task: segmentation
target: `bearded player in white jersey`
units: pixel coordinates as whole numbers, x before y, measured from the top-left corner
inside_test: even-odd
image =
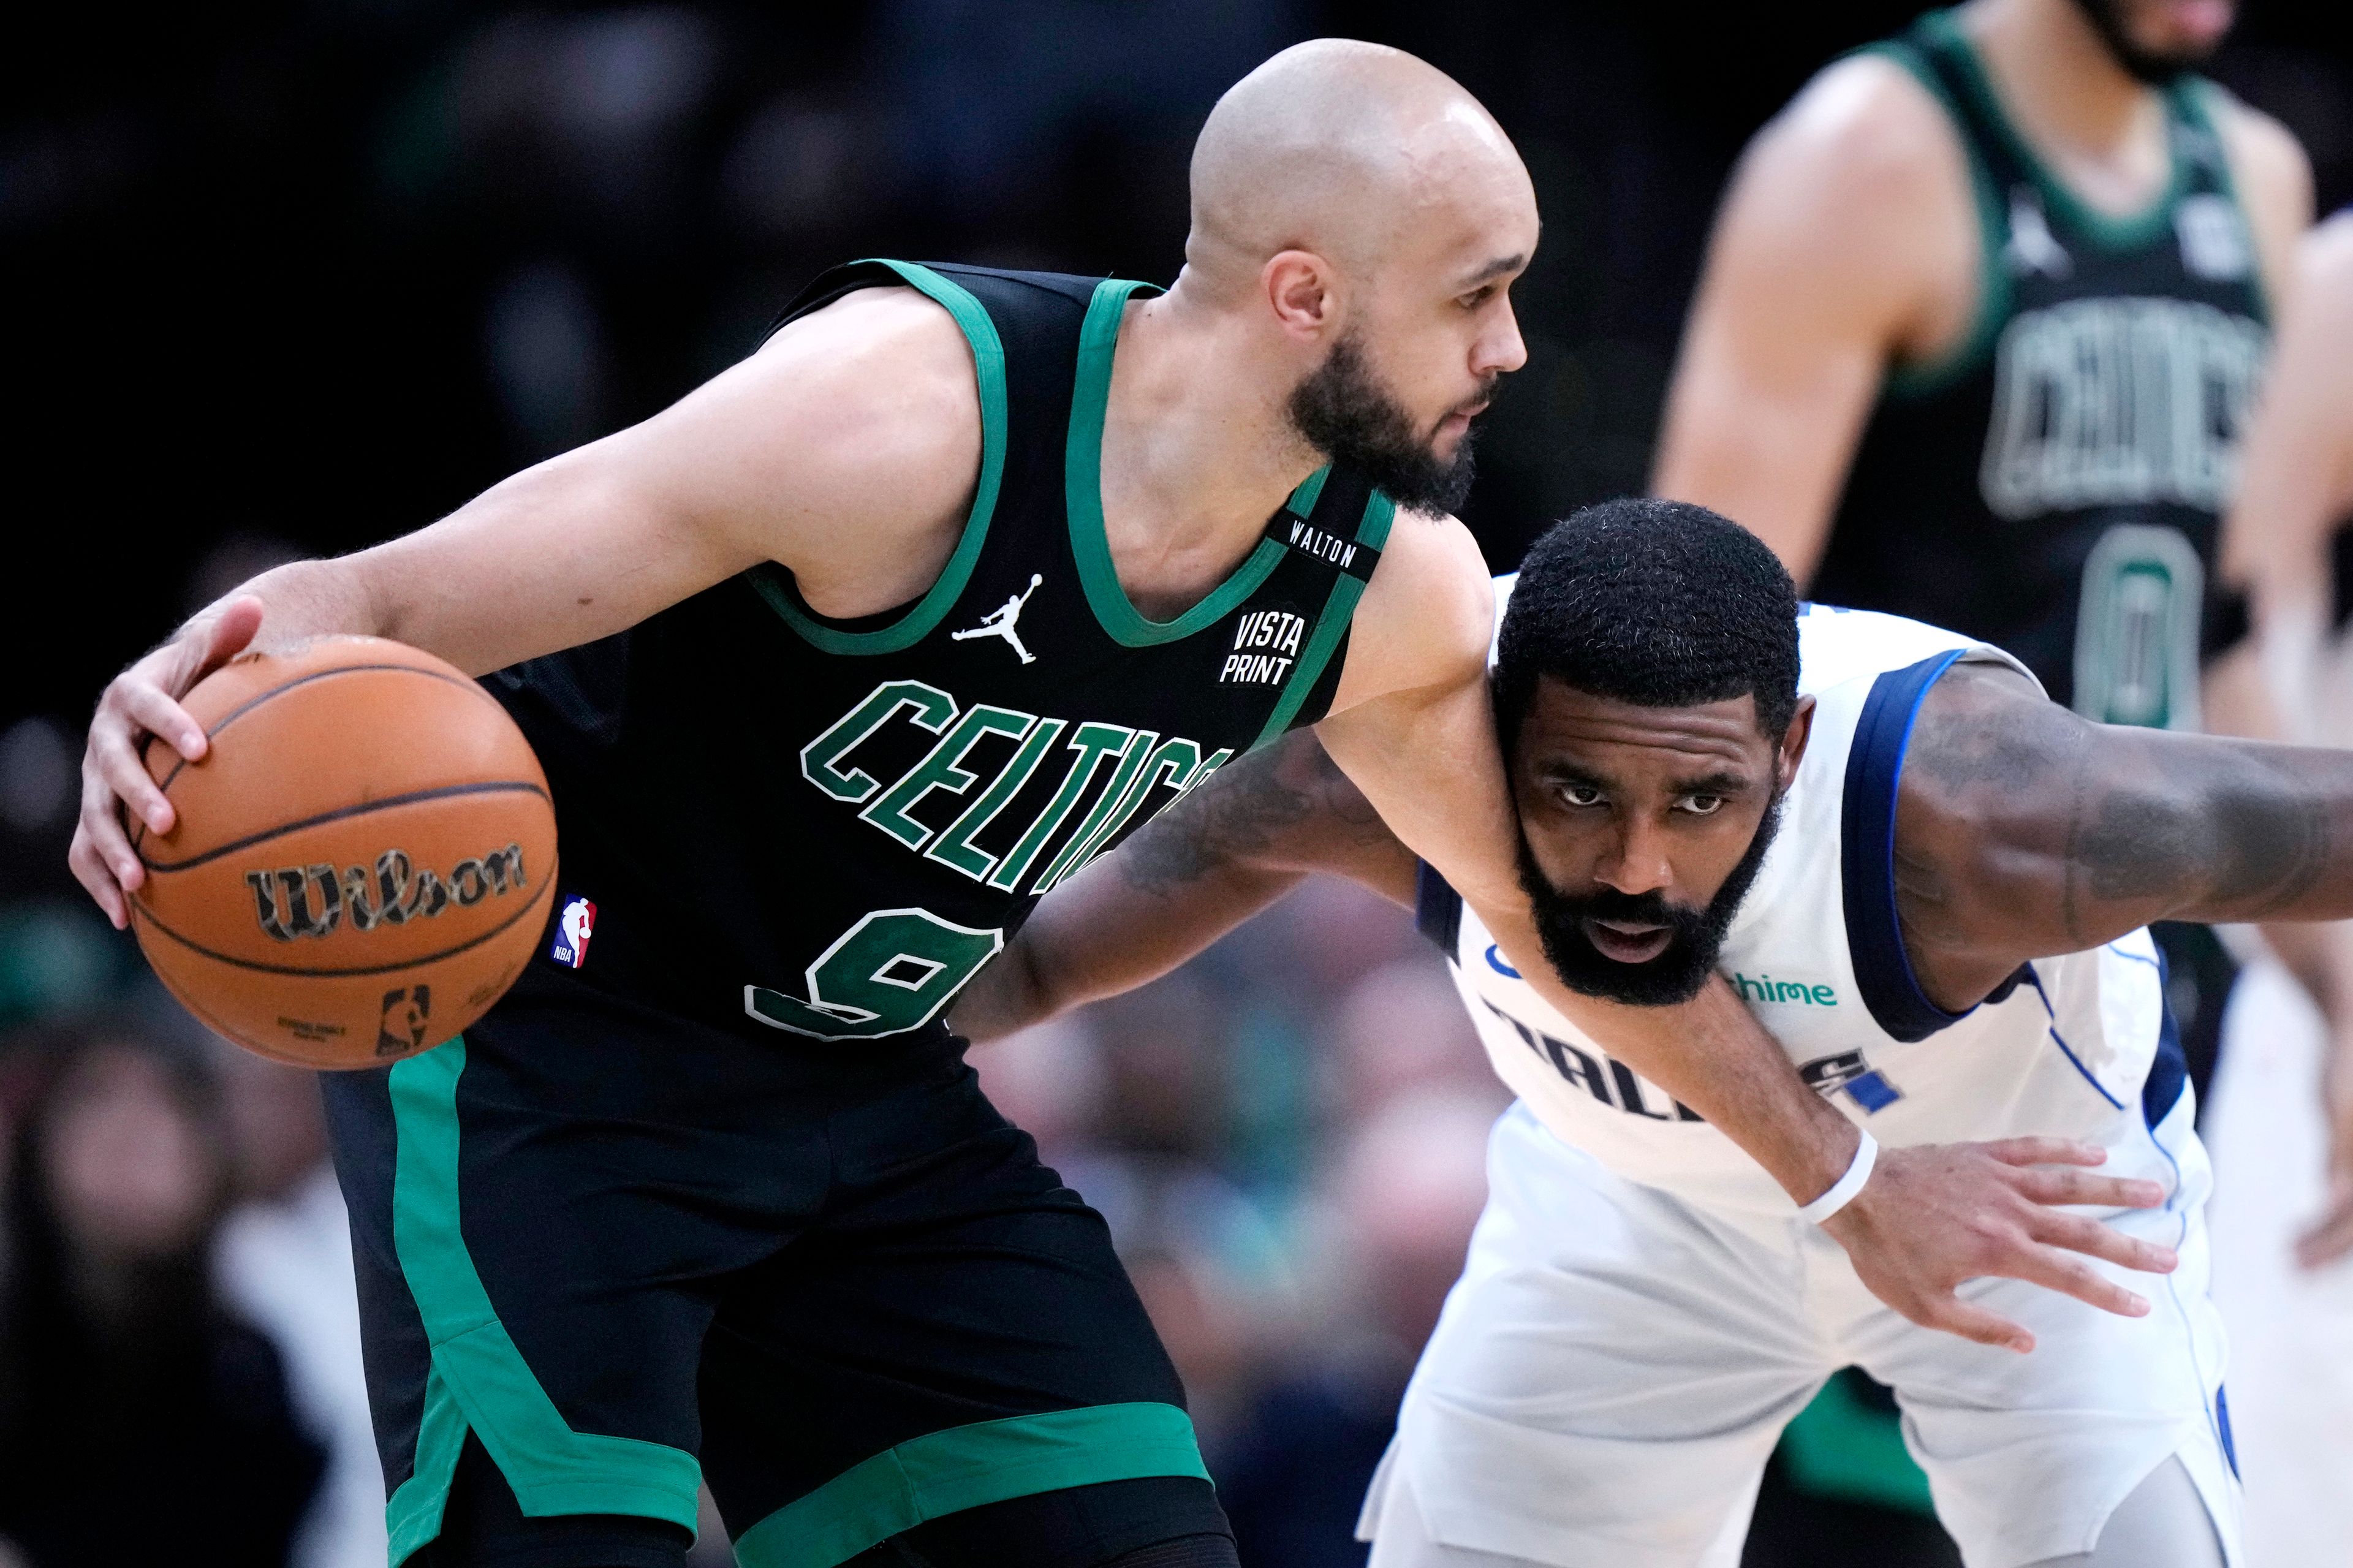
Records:
[[[1818,1225],[1855,1183],[1799,1210],[1733,1143],[1541,1002],[1464,910],[1305,740],[1241,762],[1048,902],[961,1005],[957,1022],[980,1038],[1141,982],[1181,962],[1315,869],[1347,875],[1409,905],[1444,948],[1496,1070],[1521,1097],[1492,1135],[1489,1204],[1364,1510],[1376,1568],[1732,1565],[1775,1436],[1836,1368],[1857,1363],[1895,1390],[1909,1445],[1970,1568],[2239,1568],[2238,1496],[2202,1212],[2210,1184],[2147,921],[2335,919],[2353,912],[2353,755],[2092,724],[2050,701],[2018,662],[1990,647],[1901,618],[1798,605],[1787,575],[1759,542],[1711,511],[1672,501],[1620,501],[1580,514],[1539,541],[1504,601],[1493,690],[1547,956],[1573,990],[1662,1005],[1725,973],[1825,1097],[1890,1147],[2000,1139],[2041,1202],[2094,1205],[2035,1220],[2053,1251],[2041,1282],[1982,1278],[1963,1299],[2026,1326],[2037,1348],[2026,1357],[1919,1329],[1875,1302]],[[2050,1166],[2065,1139],[2105,1151],[2104,1173]]]

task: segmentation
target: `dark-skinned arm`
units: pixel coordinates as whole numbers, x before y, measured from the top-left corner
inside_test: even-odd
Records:
[[[1273,901],[1312,870],[1345,876],[1406,906],[1413,901],[1417,862],[1312,735],[1303,731],[1235,763],[1045,900],[999,959],[967,985],[949,1020],[960,1033],[982,1041],[1157,978]],[[2171,1268],[2171,1255],[2064,1209],[2072,1205],[2149,1206],[2162,1200],[2154,1184],[2097,1176],[2098,1152],[2054,1139],[2026,1139],[1889,1150],[1858,1202],[1831,1223],[1873,1290],[1917,1323],[2024,1351],[2033,1340],[2015,1324],[1957,1300],[1953,1289],[1963,1279],[1994,1273],[2038,1282],[2109,1310],[2138,1315],[2146,1304],[2067,1254],[2084,1253],[2141,1270]],[[1948,1236],[1947,1251],[1925,1265],[1879,1231]],[[1615,1035],[1595,1035],[1616,1055]]]
[[[2353,916],[2353,752],[2092,723],[2049,700],[2007,667],[1970,664],[1950,670],[1926,697],[1905,759],[1897,811],[1896,900],[1915,971],[1931,999],[1956,1011],[1982,999],[2027,960],[2093,949],[2152,921],[2259,922],[2331,921]]]
[[[1347,877],[1406,906],[1413,902],[1417,861],[1334,763],[1312,731],[1300,731],[1236,761],[1158,816],[1113,854],[1102,858],[1044,900],[997,960],[962,992],[949,1018],[952,1028],[979,1042],[1046,1020],[1082,1003],[1124,993],[1168,973],[1282,897],[1311,871]]]

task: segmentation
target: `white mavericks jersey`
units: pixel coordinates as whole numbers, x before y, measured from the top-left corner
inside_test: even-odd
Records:
[[[1784,804],[1781,826],[1721,951],[1721,970],[1814,1088],[1888,1146],[2040,1134],[2112,1142],[2122,1124],[2155,1126],[2184,1090],[2182,1058],[2164,1002],[2160,961],[2146,930],[2089,952],[2027,963],[1995,996],[1964,1014],[1946,1013],[1923,993],[1911,972],[1896,918],[1893,852],[1897,783],[1914,718],[1929,686],[1956,661],[2020,665],[1996,648],[1921,623],[1878,614],[1807,605],[1801,611],[1801,692],[1817,700],[1810,745]],[[1496,1071],[1553,1134],[1623,1176],[1712,1207],[1788,1218],[1794,1203],[1735,1142],[1582,1034],[1521,979],[1459,897],[1425,866],[1418,920],[1443,949]],[[1499,617],[1514,578],[1498,579]]]

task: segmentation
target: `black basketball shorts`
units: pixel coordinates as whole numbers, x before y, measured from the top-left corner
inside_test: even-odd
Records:
[[[859,1093],[779,1072],[776,1049],[579,989],[526,984],[459,1039],[381,1070],[325,1076],[336,1163],[352,1215],[372,1408],[387,1484],[394,1565],[439,1535],[451,1480],[470,1433],[498,1468],[524,1516],[628,1515],[695,1528],[698,1482],[708,1480],[744,1568],[830,1568],[932,1518],[1037,1493],[1154,1476],[1207,1479],[1176,1375],[1096,1215],[1038,1160],[1033,1142],[991,1108],[958,1052],[940,1048]]]

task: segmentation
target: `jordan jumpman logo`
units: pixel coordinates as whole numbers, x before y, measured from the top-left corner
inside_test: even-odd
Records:
[[[951,633],[952,641],[990,637],[1003,637],[1018,656],[1020,664],[1035,663],[1035,656],[1027,650],[1018,634],[1017,624],[1027,600],[1042,582],[1042,575],[1033,574],[1026,590],[1010,599],[1000,608],[984,616],[977,626]]]

